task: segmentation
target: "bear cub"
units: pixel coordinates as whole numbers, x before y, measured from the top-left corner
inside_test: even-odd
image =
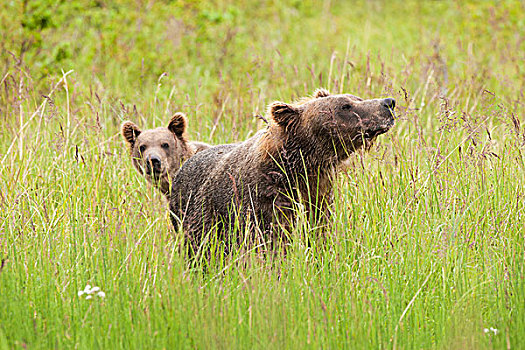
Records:
[[[165,195],[169,197],[171,181],[183,163],[195,154],[210,147],[208,144],[201,142],[189,142],[186,137],[187,119],[183,113],[176,113],[170,120],[167,127],[160,127],[141,131],[138,126],[131,121],[127,121],[122,124],[121,131],[124,138],[129,145],[131,158],[134,166],[147,180],[160,190]]]

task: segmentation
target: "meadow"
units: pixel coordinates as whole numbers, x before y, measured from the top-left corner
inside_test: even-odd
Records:
[[[515,349],[524,348],[525,330],[525,4],[521,1],[299,1],[83,0],[71,2],[54,0],[2,1],[0,5],[0,288],[0,349],[77,348],[196,348]],[[286,254],[263,256],[252,250],[235,252],[200,265],[190,264],[180,252],[181,235],[171,227],[165,199],[134,170],[119,125],[130,119],[144,128],[165,125],[173,113],[181,110],[189,116],[189,138],[215,144],[243,141],[265,125],[259,117],[273,100],[290,102],[313,93],[319,87],[369,98],[392,97],[397,100],[397,125],[368,151],[355,154],[337,180],[330,233],[322,244],[311,243],[317,229],[303,222],[298,225]]]

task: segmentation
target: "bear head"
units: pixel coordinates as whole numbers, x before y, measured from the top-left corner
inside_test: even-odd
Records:
[[[129,146],[133,164],[138,171],[146,177],[146,179],[159,188],[163,193],[168,194],[170,190],[170,182],[184,161],[191,156],[191,154],[185,134],[187,123],[186,117],[181,113],[176,113],[170,120],[167,127],[162,127],[141,131],[137,125],[130,121],[122,123],[122,134]]]
[[[316,91],[313,98],[293,104],[274,102],[270,107],[270,113],[273,120],[284,133],[288,139],[292,139],[292,143],[298,144],[304,149],[318,150],[325,154],[329,153],[331,148],[335,153],[336,158],[340,161],[348,158],[349,154],[364,146],[369,147],[377,136],[387,132],[394,124],[394,116],[395,100],[391,98],[364,100],[356,96],[348,94],[331,95],[327,90],[320,89]]]

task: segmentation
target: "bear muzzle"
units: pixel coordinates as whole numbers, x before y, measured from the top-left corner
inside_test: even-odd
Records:
[[[384,107],[393,111],[393,110],[395,107],[396,102],[395,99],[391,98],[387,98],[383,100],[382,103]]]
[[[160,157],[156,155],[151,155],[146,158],[146,173],[147,175],[151,175],[154,177],[159,177],[162,171],[162,163]]]
[[[395,114],[394,109],[396,104],[395,99],[391,98],[386,98],[381,101],[382,108],[381,115],[378,122],[373,123],[373,126],[369,126],[367,129],[362,131],[362,134],[365,139],[374,139],[378,136],[387,132],[394,126],[395,120]]]

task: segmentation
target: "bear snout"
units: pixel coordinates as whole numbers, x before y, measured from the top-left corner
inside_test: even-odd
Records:
[[[395,114],[394,110],[396,103],[395,99],[391,98],[385,98],[381,103],[383,107],[387,109],[387,120],[388,118],[387,127],[388,129],[392,127],[394,124]]]
[[[382,102],[382,103],[385,108],[393,110],[395,107],[396,102],[395,99],[391,98],[385,98]]]
[[[158,174],[161,172],[162,164],[160,157],[156,155],[151,155],[146,158],[146,170],[147,174],[152,174],[150,173]]]

